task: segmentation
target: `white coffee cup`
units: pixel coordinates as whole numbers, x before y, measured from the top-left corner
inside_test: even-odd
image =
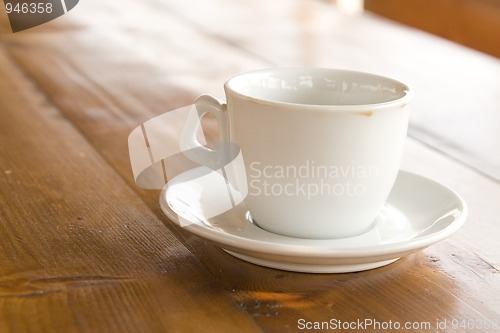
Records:
[[[367,73],[323,68],[273,68],[244,73],[229,79],[224,85],[227,104],[207,95],[200,97],[196,102],[197,108],[216,115],[222,140],[228,140],[240,148],[244,161],[248,191],[245,201],[254,223],[268,231],[293,237],[324,239],[349,237],[362,233],[370,228],[388,197],[399,170],[407,129],[409,114],[407,105],[412,96],[412,91],[407,85],[392,79]]]

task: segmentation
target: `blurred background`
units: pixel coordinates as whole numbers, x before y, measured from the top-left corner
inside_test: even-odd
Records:
[[[404,24],[417,28],[500,58],[500,0],[370,0],[331,0],[343,12],[356,14],[365,10]]]
[[[36,80],[40,88],[53,97],[63,112],[74,114],[76,124],[83,115],[100,120],[97,124],[89,121],[89,127],[101,126],[105,132],[110,130],[101,119],[109,109],[114,117],[128,110],[128,122],[135,125],[155,115],[192,103],[195,98],[206,92],[224,100],[223,81],[238,73],[264,67],[287,66],[329,67],[371,72],[400,80],[415,88],[408,136],[500,182],[500,0],[188,0],[117,0],[111,1],[83,0],[70,12],[48,23],[17,33],[11,32],[5,11],[0,11],[0,46],[5,49],[11,60]],[[126,138],[128,127],[120,134]]]

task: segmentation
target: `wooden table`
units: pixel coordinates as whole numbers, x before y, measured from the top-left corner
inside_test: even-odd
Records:
[[[440,331],[436,323],[447,321],[449,332],[500,332],[500,60],[369,14],[345,15],[328,3],[311,0],[100,1],[85,0],[62,18],[26,31],[12,34],[2,9],[0,26],[0,332],[284,332],[307,331],[302,324],[334,320],[345,322],[366,321],[412,323],[426,332]],[[275,270],[243,262],[169,222],[158,206],[159,191],[145,191],[136,186],[131,173],[126,139],[131,130],[151,117],[193,102],[198,95],[208,93],[223,98],[222,82],[238,72],[270,66],[322,66],[371,71],[408,82],[416,91],[403,167],[446,184],[462,195],[471,209],[465,226],[450,238],[380,269],[350,274],[305,274]],[[452,320],[466,326],[451,331]],[[498,326],[480,328],[490,319]]]

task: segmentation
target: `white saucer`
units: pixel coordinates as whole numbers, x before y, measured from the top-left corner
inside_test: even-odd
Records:
[[[246,261],[263,266],[292,271],[316,273],[335,273],[361,271],[376,268],[392,263],[401,257],[422,249],[449,236],[460,228],[466,219],[467,207],[460,196],[441,184],[421,176],[405,171],[400,171],[394,187],[384,207],[370,230],[361,235],[349,238],[326,240],[302,239],[283,236],[266,231],[253,224],[244,203],[239,203],[234,207],[228,206],[228,190],[223,178],[215,172],[207,173],[200,169],[193,169],[172,179],[161,192],[160,203],[162,209],[169,219],[190,232],[215,243],[231,255]],[[230,202],[239,202],[232,197]]]

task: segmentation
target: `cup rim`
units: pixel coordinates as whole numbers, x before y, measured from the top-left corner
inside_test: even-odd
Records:
[[[388,109],[400,106],[402,109],[413,97],[414,93],[412,88],[406,84],[402,82],[392,78],[368,72],[324,67],[269,67],[240,73],[233,76],[224,83],[224,88],[226,94],[231,93],[243,99],[253,101],[262,104],[281,106],[285,106],[291,109],[303,109],[323,111],[367,111],[383,109]],[[377,78],[401,87],[401,91],[405,94],[403,96],[389,101],[372,103],[356,104],[321,104],[297,103],[274,100],[266,98],[251,96],[235,89],[233,82],[237,79],[246,76],[258,74],[285,72],[291,71],[315,72],[326,72],[343,74],[360,75],[372,78]]]

